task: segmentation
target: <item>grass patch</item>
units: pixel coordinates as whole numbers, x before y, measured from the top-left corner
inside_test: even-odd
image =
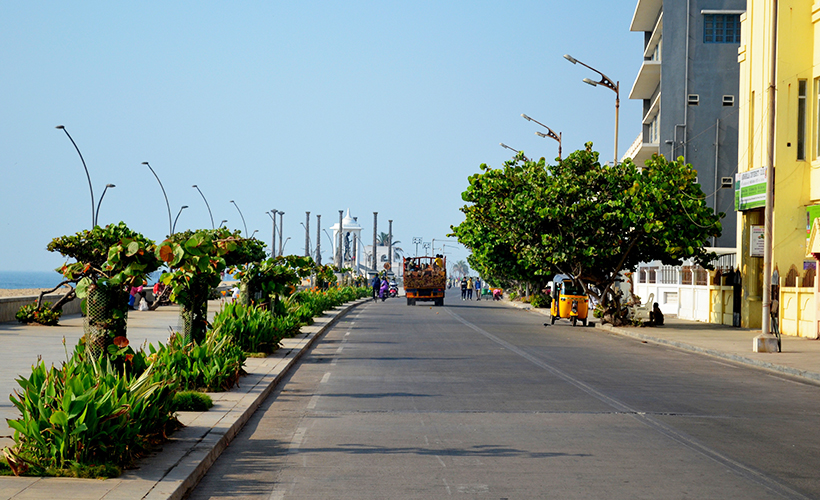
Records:
[[[196,391],[182,391],[176,393],[173,398],[172,405],[173,411],[206,411],[211,408],[214,404],[210,396],[204,393]]]

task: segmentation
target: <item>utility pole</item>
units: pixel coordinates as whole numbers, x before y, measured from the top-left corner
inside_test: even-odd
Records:
[[[373,212],[374,217],[373,236],[373,266],[374,272],[378,273],[377,264],[378,263],[377,256],[377,218],[378,212]]]
[[[388,262],[390,265],[392,270],[393,257],[392,246],[392,224],[393,220],[388,220],[389,225],[388,238]]]
[[[305,228],[306,232],[305,241],[305,256],[309,256],[310,254],[310,247],[309,230],[310,212],[306,210],[306,219]]]
[[[317,213],[317,227],[316,232],[317,236],[316,238],[317,242],[316,247],[316,264],[320,266],[322,262],[321,257],[321,238],[320,240],[321,232],[321,215]]]
[[[339,210],[339,223],[338,242],[337,246],[338,264],[338,268],[340,272],[343,267],[343,258],[344,258],[342,245],[343,247],[343,210]]]

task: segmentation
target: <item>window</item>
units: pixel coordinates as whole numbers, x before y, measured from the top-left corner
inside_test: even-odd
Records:
[[[740,14],[704,14],[704,43],[740,43]]]
[[[820,77],[814,79],[815,107],[815,152],[814,157],[815,159],[820,158]]]
[[[807,80],[798,80],[798,106],[797,113],[798,117],[797,130],[797,160],[805,160],[806,125],[807,87]]]

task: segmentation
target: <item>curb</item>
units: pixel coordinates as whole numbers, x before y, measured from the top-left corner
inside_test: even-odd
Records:
[[[595,328],[608,331],[615,334],[657,344],[664,345],[687,351],[722,359],[776,373],[798,378],[816,385],[820,385],[820,373],[808,371],[750,358],[740,355],[697,346],[683,342],[655,337],[606,324],[596,324]]]
[[[140,498],[148,500],[178,500],[184,498],[199,482],[213,464],[290,369],[313,344],[323,334],[353,308],[368,301],[359,299],[338,307],[315,319],[314,325],[301,328],[303,332],[294,338],[283,339],[281,348],[268,358],[249,358],[246,362],[247,375],[230,391],[223,393],[208,393],[214,399],[215,407],[206,412],[180,412],[180,420],[186,426],[175,433],[161,450],[141,460],[141,467],[138,471],[128,472],[121,477],[122,481],[102,498],[109,499]],[[135,496],[135,486],[141,491]]]

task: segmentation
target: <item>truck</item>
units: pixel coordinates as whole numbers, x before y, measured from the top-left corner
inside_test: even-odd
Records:
[[[408,306],[412,306],[418,301],[433,301],[436,306],[443,306],[445,292],[447,284],[446,265],[446,258],[440,255],[435,256],[409,257],[403,259],[403,284]]]

